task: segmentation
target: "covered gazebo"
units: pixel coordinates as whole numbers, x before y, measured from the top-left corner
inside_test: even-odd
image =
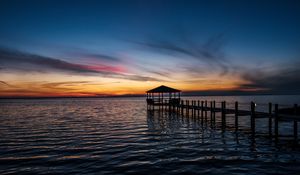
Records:
[[[176,89],[162,85],[160,86],[155,88],[147,91],[146,93],[147,95],[147,104],[152,105],[172,105],[179,104],[180,102],[180,96],[181,90]]]

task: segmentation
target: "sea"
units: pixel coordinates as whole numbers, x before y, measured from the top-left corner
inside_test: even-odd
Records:
[[[268,135],[268,119],[257,119],[256,128],[257,133],[255,139],[250,135],[250,116],[239,116],[239,131],[234,130],[234,117],[230,115],[226,116],[227,128],[221,130],[220,113],[216,113],[216,121],[211,123],[209,113],[206,121],[202,124],[199,117],[186,116],[165,110],[155,111],[148,111],[145,97],[121,97],[119,98],[74,98],[40,99],[0,99],[0,174],[99,174],[201,174],[300,174],[300,150],[299,145],[293,142],[293,122],[280,122],[279,129],[280,138],[278,143],[275,143],[273,138]],[[199,100],[216,101],[218,107],[221,101],[226,101],[226,107],[231,108],[235,101],[239,101],[240,109],[250,109],[250,101],[256,102],[256,111],[267,111],[269,102],[280,104],[279,108],[291,107],[295,104],[300,104],[300,96],[271,96],[204,96],[182,97],[183,100]]]

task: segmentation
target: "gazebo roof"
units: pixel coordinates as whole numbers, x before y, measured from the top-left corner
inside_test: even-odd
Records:
[[[181,92],[181,90],[179,90],[169,87],[162,85],[160,86],[155,88],[147,91],[147,93],[168,93],[177,92]]]

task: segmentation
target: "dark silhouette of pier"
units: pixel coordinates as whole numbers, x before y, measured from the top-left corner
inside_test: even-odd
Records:
[[[235,107],[228,108],[226,101],[218,102],[214,101],[186,100],[182,100],[180,96],[181,91],[176,89],[171,88],[166,86],[161,86],[148,91],[147,92],[147,110],[151,112],[155,110],[164,111],[175,113],[187,117],[192,117],[193,119],[200,120],[202,124],[209,122],[216,122],[216,113],[219,113],[222,129],[225,130],[227,122],[226,121],[228,115],[234,116],[234,129],[236,132],[239,131],[239,118],[242,116],[250,116],[250,130],[252,138],[255,138],[256,132],[256,119],[267,118],[268,133],[266,133],[269,137],[274,140],[277,145],[279,138],[284,137],[284,136],[279,134],[279,127],[282,122],[291,122],[293,125],[293,133],[292,137],[295,144],[298,144],[298,123],[300,120],[299,108],[296,103],[293,107],[287,108],[283,108],[279,109],[279,105],[277,104],[268,103],[268,112],[257,111],[255,102],[249,102],[249,110],[239,109],[239,103],[237,102],[229,104]]]

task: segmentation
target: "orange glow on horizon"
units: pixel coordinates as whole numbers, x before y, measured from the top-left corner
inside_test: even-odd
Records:
[[[24,74],[23,76],[10,74],[6,74],[2,79],[4,83],[0,84],[0,97],[64,97],[68,96],[77,97],[109,96],[130,95],[143,95],[148,90],[156,87],[162,85],[170,86],[171,87],[182,90],[183,92],[196,91],[220,91],[235,90],[239,89],[239,85],[242,81],[237,78],[229,77],[224,77],[220,78],[216,75],[212,75],[208,76],[204,79],[197,80],[193,80],[183,77],[179,80],[173,81],[143,81],[129,80],[118,78],[108,78],[92,76],[80,76],[49,73],[42,76],[38,74]],[[192,80],[190,81],[185,81],[185,79]]]

